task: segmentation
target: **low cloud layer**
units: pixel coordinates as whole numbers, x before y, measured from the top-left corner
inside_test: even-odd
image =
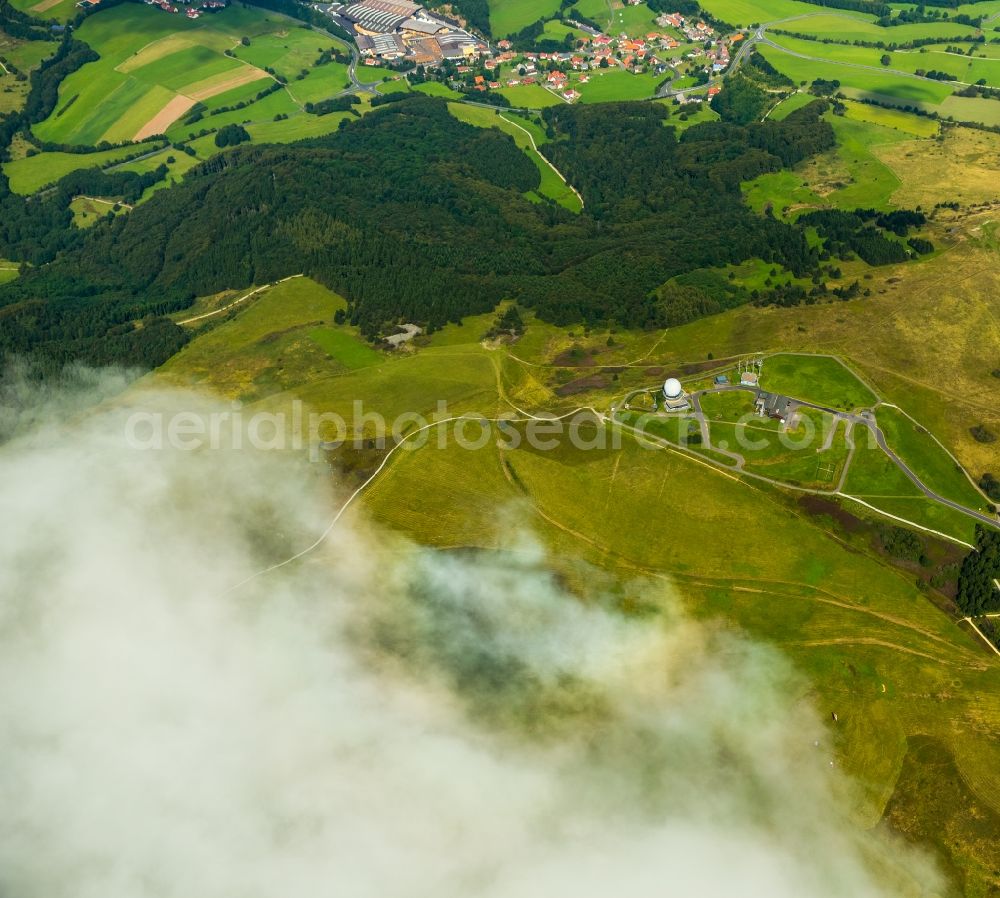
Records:
[[[346,517],[314,557],[230,588],[311,541],[330,517],[331,490],[320,468],[253,451],[141,452],[125,448],[123,408],[78,416],[59,430],[40,424],[0,448],[0,759],[0,893],[7,898],[272,898],[278,896],[493,898],[645,896],[862,898],[935,892],[936,878],[918,857],[852,829],[841,812],[836,771],[814,712],[798,700],[802,684],[773,650],[692,622],[659,592],[663,617],[631,619],[566,594],[530,535],[519,535],[500,553],[435,554]],[[160,408],[198,403],[188,396],[145,396]]]

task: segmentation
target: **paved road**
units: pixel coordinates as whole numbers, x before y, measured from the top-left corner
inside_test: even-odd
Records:
[[[926,498],[985,524],[997,526],[999,518],[973,510],[937,493],[926,486],[923,482],[889,446],[882,430],[878,427],[875,413],[867,410],[857,414],[845,412],[822,405],[788,397],[791,401],[791,413],[801,406],[830,414],[838,421],[846,422],[849,435],[855,426],[865,427],[874,435],[877,445],[896,466]],[[702,432],[703,445],[737,461],[737,470],[780,487],[790,486],[782,481],[743,470],[745,459],[737,453],[721,449],[711,443],[707,420],[701,407],[701,398],[706,395],[740,391],[753,393],[754,397],[766,391],[760,388],[733,384],[696,391],[689,395]],[[838,486],[835,490],[806,490],[817,493],[840,493],[846,477],[848,465],[853,455],[853,449]],[[651,392],[649,389],[631,391],[626,397],[622,405],[627,405],[635,396]],[[707,461],[726,471],[726,468],[709,458]],[[613,413],[611,418],[617,421]]]

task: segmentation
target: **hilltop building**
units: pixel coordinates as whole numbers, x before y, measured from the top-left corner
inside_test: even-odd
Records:
[[[690,409],[691,406],[683,387],[679,380],[675,378],[669,378],[664,384],[662,392],[663,396],[664,410],[669,411],[684,411]]]
[[[791,409],[791,401],[788,397],[766,392],[760,392],[756,398],[755,407],[757,414],[761,416],[779,420],[784,424]]]

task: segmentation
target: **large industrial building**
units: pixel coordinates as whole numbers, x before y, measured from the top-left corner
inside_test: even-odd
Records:
[[[362,56],[390,59],[409,57],[417,64],[435,64],[445,60],[457,60],[468,59],[487,47],[483,42],[451,21],[440,18],[423,7],[407,0],[361,0],[348,5],[334,4],[323,8],[352,32]]]
[[[423,7],[405,0],[362,0],[346,7],[341,14],[365,32],[376,34],[394,33],[409,19],[414,18],[420,13],[424,11]]]

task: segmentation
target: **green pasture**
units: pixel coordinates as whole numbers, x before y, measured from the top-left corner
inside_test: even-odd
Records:
[[[168,130],[167,135],[172,141],[184,140],[204,129],[217,130],[226,124],[254,122],[261,123],[272,122],[276,114],[295,116],[302,114],[301,107],[294,102],[286,90],[280,90],[270,94],[262,100],[253,103],[243,108],[213,115],[206,115],[198,121],[187,125],[182,118]]]
[[[659,28],[655,23],[656,14],[644,2],[636,5],[626,5],[620,8],[611,9],[606,30],[609,34],[620,34],[624,32],[630,37],[639,37]]]
[[[21,71],[27,72],[36,67],[40,62],[53,54],[58,47],[58,42],[34,41],[28,41],[18,40],[0,32],[0,54]],[[4,84],[3,78],[13,76],[6,76],[0,71],[0,85]]]
[[[975,521],[962,513],[932,501],[923,496],[913,497],[893,497],[875,497],[864,500],[871,505],[888,514],[912,523],[941,533],[970,545],[975,545]]]
[[[607,70],[597,69],[591,72],[588,82],[571,81],[571,86],[580,92],[581,96],[580,102],[592,103],[647,99],[653,97],[659,84],[665,77],[648,73],[634,74],[623,69],[616,68]]]
[[[962,122],[978,122],[991,126],[1000,126],[1000,102],[995,100],[982,98],[960,97],[954,95],[945,99],[940,105],[938,110],[942,116]]]
[[[941,128],[935,120],[898,109],[893,109],[845,100],[845,118],[877,125],[883,128],[891,128],[921,138],[931,137],[937,134]],[[942,114],[946,105],[953,98],[947,98],[941,105]]]
[[[497,38],[516,33],[539,19],[550,18],[559,8],[559,0],[489,0],[490,18],[490,25],[493,35]]]
[[[793,218],[810,208],[830,207],[846,209],[863,208],[890,208],[892,195],[902,184],[897,175],[873,153],[873,147],[900,142],[909,138],[909,133],[851,116],[827,115],[837,137],[837,147],[802,163],[794,169],[763,175],[743,185],[747,203],[760,212],[769,202],[777,214],[788,208],[787,217]]]
[[[44,0],[11,0],[11,5],[43,21],[48,21],[52,20],[65,23],[74,18],[79,11],[76,4],[76,0],[58,0],[54,3]]]
[[[513,87],[503,87],[497,91],[508,99],[513,106],[531,109],[539,109],[555,105],[565,102],[558,96],[538,84],[523,84]]]
[[[412,90],[431,96],[441,97],[447,99],[458,99],[464,95],[460,92],[455,90],[440,82],[427,82],[411,85]]]
[[[142,147],[132,145],[101,152],[82,154],[55,152],[43,152],[33,156],[22,158],[3,164],[3,171],[10,181],[10,187],[14,192],[26,195],[34,193],[44,187],[57,181],[70,172],[85,168],[101,167],[106,163],[121,159],[142,152]],[[160,144],[148,144],[149,150],[155,150]]]
[[[736,26],[747,26],[753,24],[773,22],[793,17],[812,17],[817,15],[819,8],[812,4],[795,0],[706,0],[701,6],[715,17]],[[838,11],[838,17],[842,16],[848,25],[853,18],[864,23],[873,21],[873,17],[860,12]],[[807,20],[803,20],[795,23],[794,30],[806,31],[805,24]],[[784,27],[793,28],[789,23]]]
[[[783,100],[773,108],[768,117],[779,121],[783,120],[789,115],[796,110],[805,107],[815,100],[815,96],[807,92],[795,92]]]
[[[94,144],[102,140],[129,140],[173,98],[187,91],[194,94],[212,90],[248,70],[240,60],[225,56],[223,51],[237,45],[243,35],[256,35],[279,26],[258,9],[235,7],[193,20],[139,4],[123,4],[88,16],[77,33],[102,57],[68,76],[61,85],[55,113],[33,129],[41,139],[59,143]]]
[[[372,348],[355,334],[341,327],[323,326],[309,332],[309,337],[326,352],[331,359],[349,369],[363,368],[378,363],[384,359],[383,355]]]
[[[334,313],[346,305],[342,299],[314,282],[304,278],[296,278],[269,289],[238,307],[232,319],[200,335],[161,368],[158,376],[173,383],[209,389],[226,396],[250,401],[306,381],[352,369],[367,345],[349,328],[342,329],[343,338],[331,338],[326,331],[331,330]],[[223,306],[250,291],[244,289],[221,299],[218,306]],[[196,309],[177,318],[196,313]],[[358,348],[351,350],[351,340]]]
[[[550,20],[545,23],[542,36],[545,39],[549,39],[563,41],[567,36],[571,36],[575,40],[590,39],[586,32],[557,20]]]
[[[19,269],[16,263],[0,260],[0,285],[7,283],[14,280],[19,276]]]

